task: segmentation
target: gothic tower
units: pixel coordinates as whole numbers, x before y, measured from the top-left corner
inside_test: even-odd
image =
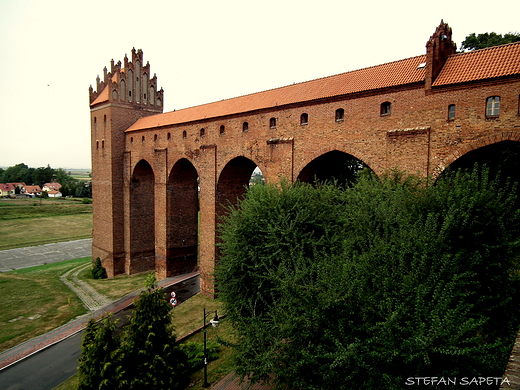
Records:
[[[125,54],[123,68],[120,60],[116,65],[112,59],[110,73],[105,66],[103,81],[97,76],[96,91],[90,85],[91,135],[93,193],[93,228],[92,259],[100,258],[110,277],[125,272],[124,205],[124,180],[125,130],[141,117],[162,113],[163,109],[163,89],[157,90],[157,76],[150,77],[150,64],[143,65],[143,51],[133,48],[131,62]]]

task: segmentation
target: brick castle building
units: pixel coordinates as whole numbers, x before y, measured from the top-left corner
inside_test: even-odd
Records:
[[[227,203],[236,203],[257,166],[268,182],[275,183],[283,179],[308,181],[314,176],[322,177],[347,158],[356,157],[379,175],[391,167],[435,178],[449,165],[472,150],[505,141],[520,142],[520,42],[457,54],[450,27],[442,21],[426,44],[426,53],[415,57],[194,107],[163,113],[163,90],[158,90],[156,76],[151,77],[150,64],[143,65],[143,52],[132,50],[131,62],[126,56],[123,64],[112,62],[110,72],[105,68],[103,80],[97,79],[96,91],[90,89],[94,226],[92,255],[101,259],[109,275],[155,270],[159,279],[200,268],[202,291],[211,295],[213,290],[212,273],[218,256],[216,227]]]

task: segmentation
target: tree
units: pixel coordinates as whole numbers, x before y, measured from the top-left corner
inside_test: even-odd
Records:
[[[146,283],[146,288],[134,303],[135,307],[130,317],[130,323],[123,331],[120,337],[114,337],[115,324],[108,318],[98,324],[90,322],[84,337],[82,353],[79,370],[81,390],[92,389],[173,389],[184,389],[189,382],[187,363],[187,357],[176,344],[171,322],[171,308],[162,290],[157,288],[155,276],[151,274]]]
[[[516,259],[519,253],[520,217],[514,206],[514,190],[499,187],[498,181],[488,180],[485,172],[474,171],[466,174],[458,173],[428,187],[419,179],[396,174],[380,179],[365,172],[353,187],[342,191],[330,186],[313,187],[305,185],[253,186],[240,206],[233,209],[220,229],[222,256],[216,270],[216,278],[228,317],[233,323],[238,339],[235,349],[236,371],[242,375],[251,375],[254,380],[265,379],[274,374],[278,385],[304,389],[402,389],[407,377],[430,376],[502,376],[520,322],[517,309],[520,302]]]
[[[115,380],[115,366],[113,362],[113,357],[115,352],[118,347],[118,341],[114,336],[114,331],[116,327],[116,322],[109,316],[102,319],[99,323],[91,319],[86,327],[82,342],[82,354],[79,360],[78,371],[79,383],[78,390],[104,389],[109,390],[116,388]]]
[[[462,43],[461,48],[463,50],[472,50],[481,49],[494,46],[510,43],[516,42],[520,41],[520,33],[507,33],[503,35],[492,32],[490,33],[482,33],[477,35],[474,33],[468,35]]]

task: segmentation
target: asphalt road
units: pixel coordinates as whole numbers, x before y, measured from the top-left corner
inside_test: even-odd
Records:
[[[83,330],[66,339],[20,361],[0,371],[0,390],[51,390],[75,374],[77,370],[77,362],[81,354],[81,343]],[[200,291],[200,280],[198,276],[164,289],[168,294],[172,291],[176,292],[180,304],[187,299]],[[127,317],[130,313],[133,306],[129,306],[115,314],[115,317],[120,319],[120,327],[128,324]]]

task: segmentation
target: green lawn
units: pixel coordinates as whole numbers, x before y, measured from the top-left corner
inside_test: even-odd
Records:
[[[19,200],[0,200],[0,250],[45,244],[50,243],[88,238],[92,237],[92,205],[69,199],[21,199]]]

